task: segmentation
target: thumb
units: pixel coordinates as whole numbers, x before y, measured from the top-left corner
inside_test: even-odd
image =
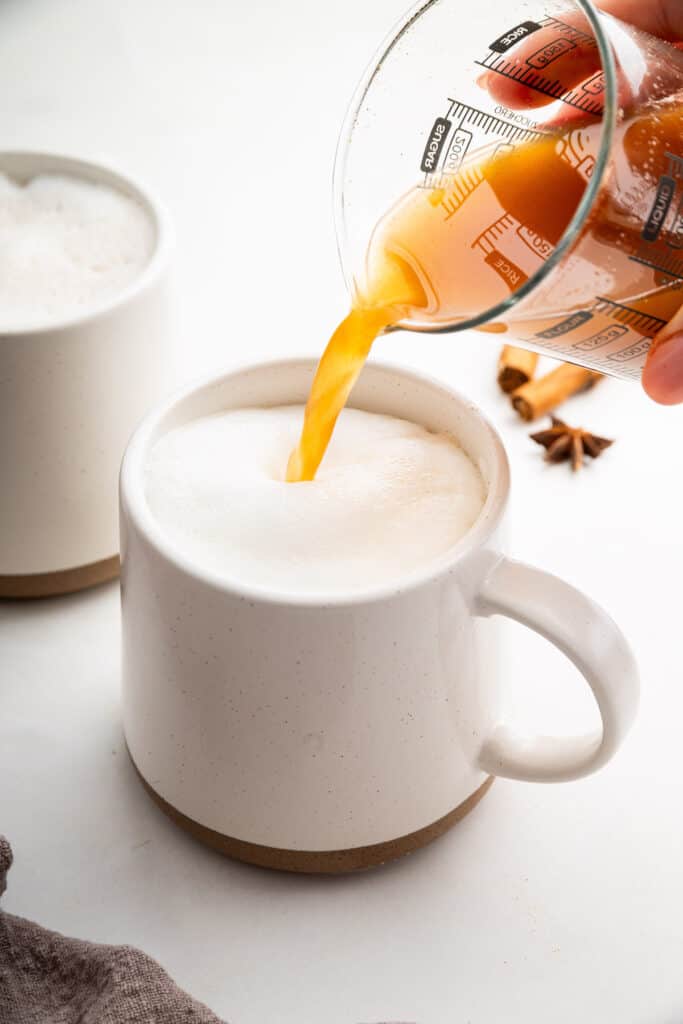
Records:
[[[670,405],[683,403],[683,305],[675,316],[655,338],[647,359],[642,378],[643,387],[650,397],[661,404]]]

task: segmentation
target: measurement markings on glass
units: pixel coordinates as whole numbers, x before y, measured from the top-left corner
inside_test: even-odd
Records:
[[[477,249],[483,254],[485,264],[492,268],[505,283],[514,291],[526,282],[541,262],[545,261],[554,249],[551,243],[506,211],[498,217],[476,236],[471,245],[471,249]]]
[[[669,175],[662,175],[659,180],[655,196],[650,213],[640,235],[644,241],[650,243],[658,240],[676,192],[676,179]]]
[[[596,41],[591,35],[554,17],[548,16],[536,22],[525,22],[513,28],[489,45],[489,53],[481,60],[474,61],[480,66],[584,112],[597,115],[602,114],[603,105],[599,98],[605,88],[601,72],[583,83],[567,91],[558,79],[541,74],[555,61],[578,45],[596,47]],[[540,30],[554,30],[553,36],[544,46],[533,52],[523,60],[507,57],[507,51],[523,39]]]
[[[506,213],[495,221],[478,236],[472,244],[471,248],[480,248],[487,255],[497,248],[497,244],[500,240],[510,229],[518,227],[518,222],[510,213]]]
[[[629,333],[629,329],[625,324],[615,323],[580,341],[576,342],[571,346],[573,350],[584,352],[591,352],[604,347],[610,344]]]
[[[551,255],[554,250],[554,246],[547,239],[531,228],[520,223],[515,232],[524,243],[536,256],[544,261]]]
[[[486,135],[493,133],[498,137],[509,142],[522,141],[527,141],[541,137],[546,132],[525,127],[503,119],[449,97],[448,101],[450,105],[446,116],[460,128],[467,124],[480,129]]]
[[[646,355],[652,343],[652,339],[648,337],[644,337],[626,348],[607,354],[606,359],[612,362],[622,363],[630,361],[635,358],[639,358]]]
[[[436,118],[429,132],[419,168],[425,173],[424,188],[440,187],[443,183],[443,177],[455,175],[461,168],[476,139],[492,137],[488,145],[475,148],[479,158],[485,156],[488,148],[492,153],[502,144],[513,144],[538,138],[546,133],[510,122],[449,97],[447,101],[449,105],[445,115]]]
[[[579,310],[574,313],[553,324],[549,327],[536,333],[535,337],[544,340],[554,340],[577,329],[594,318],[593,313],[587,310]]]
[[[683,178],[683,158],[677,155],[667,151],[666,154],[667,159],[669,176],[676,178]]]
[[[505,213],[480,234],[472,244],[472,248],[478,248],[484,255],[484,262],[494,270],[498,275],[510,288],[511,292],[515,290],[528,280],[528,274],[515,262],[506,255],[500,248],[500,242],[510,231],[514,231],[519,227],[519,223],[510,213]]]
[[[660,250],[655,253],[648,251],[647,247],[641,245],[636,254],[630,256],[631,260],[646,266],[667,276],[679,280],[683,280],[683,257],[674,255],[671,251],[668,253]]]
[[[465,169],[454,179],[449,184],[448,189],[438,202],[444,212],[444,219],[449,220],[457,211],[468,197],[484,180],[479,167]]]
[[[683,179],[683,158],[667,151],[665,154],[667,163],[666,172],[660,175],[649,214],[641,231],[641,239],[637,251],[629,257],[633,260],[673,279],[683,280],[683,257],[676,253],[683,247],[683,193],[676,204],[676,195],[679,184]]]
[[[679,201],[678,207],[675,214],[673,224],[669,232],[667,240],[667,246],[671,249],[679,250],[683,248],[683,194]]]
[[[593,311],[607,316],[645,336],[650,339],[665,325],[667,321],[604,297],[597,297]]]
[[[622,365],[638,359],[638,366],[634,368],[632,376],[639,376],[642,359],[650,347],[652,338],[664,324],[664,320],[605,297],[598,297],[589,309],[578,310],[529,337],[551,342],[553,350],[575,360],[579,351],[588,366],[604,371],[618,362],[622,374]],[[572,340],[581,329],[590,325],[588,336]],[[624,372],[630,369],[626,366]]]

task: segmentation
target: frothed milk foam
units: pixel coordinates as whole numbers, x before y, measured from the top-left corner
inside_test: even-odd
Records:
[[[39,175],[21,185],[0,172],[0,332],[63,320],[94,308],[117,295],[136,277],[150,260],[155,244],[154,227],[146,211],[133,199],[105,185],[91,183],[77,177],[52,174]]]
[[[314,481],[293,484],[284,482],[286,459],[301,429],[303,407],[237,410],[199,419],[174,429],[157,441],[150,453],[146,469],[146,497],[150,509],[175,547],[201,568],[247,585],[263,586],[285,593],[356,591],[397,580],[444,553],[464,535],[478,517],[485,499],[485,485],[478,470],[453,438],[435,434],[411,422],[349,408],[342,413],[332,441]]]

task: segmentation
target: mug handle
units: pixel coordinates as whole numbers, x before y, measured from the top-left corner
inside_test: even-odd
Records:
[[[602,718],[602,731],[572,737],[520,736],[500,723],[485,740],[479,754],[479,765],[486,773],[507,778],[540,782],[560,782],[582,777],[600,768],[613,756],[634,720],[639,700],[639,683],[637,666],[625,637],[607,613],[586,596],[561,579],[533,567],[503,557],[483,581],[476,598],[476,614],[485,617],[501,614],[527,626],[550,641],[575,664],[592,690]]]

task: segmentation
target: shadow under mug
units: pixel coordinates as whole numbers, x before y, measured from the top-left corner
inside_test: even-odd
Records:
[[[508,461],[500,438],[476,407],[441,383],[409,371],[375,363],[367,365],[350,398],[354,407],[408,419],[455,436],[480,468],[489,490],[485,505],[472,529],[445,555],[399,582],[352,595],[289,596],[250,587],[197,568],[172,546],[147,506],[143,473],[150,448],[161,435],[186,422],[233,408],[304,403],[315,368],[315,360],[291,360],[248,367],[190,389],[151,413],[137,431],[125,455],[120,482],[122,571],[123,713],[126,741],[136,769],[153,798],[180,825],[228,855],[256,864],[293,871],[334,872],[370,867],[418,848],[444,832],[478,802],[494,775],[549,783],[577,778],[598,769],[613,755],[633,720],[638,702],[638,671],[624,636],[601,608],[561,579],[503,556],[500,537],[509,491]],[[549,639],[575,663],[593,692],[602,720],[601,732],[571,737],[521,737],[498,722],[494,674],[483,665],[495,644],[485,619],[498,614],[517,620]]]
[[[117,482],[121,459],[127,442],[143,415],[169,389],[170,325],[167,273],[173,237],[167,212],[148,190],[105,166],[67,156],[37,152],[0,152],[0,171],[22,183],[42,173],[60,174],[109,187],[136,200],[148,215],[156,236],[152,256],[140,273],[114,297],[74,316],[49,319],[45,324],[0,334],[0,598],[41,597],[71,592],[115,577],[119,570],[118,543]]]

